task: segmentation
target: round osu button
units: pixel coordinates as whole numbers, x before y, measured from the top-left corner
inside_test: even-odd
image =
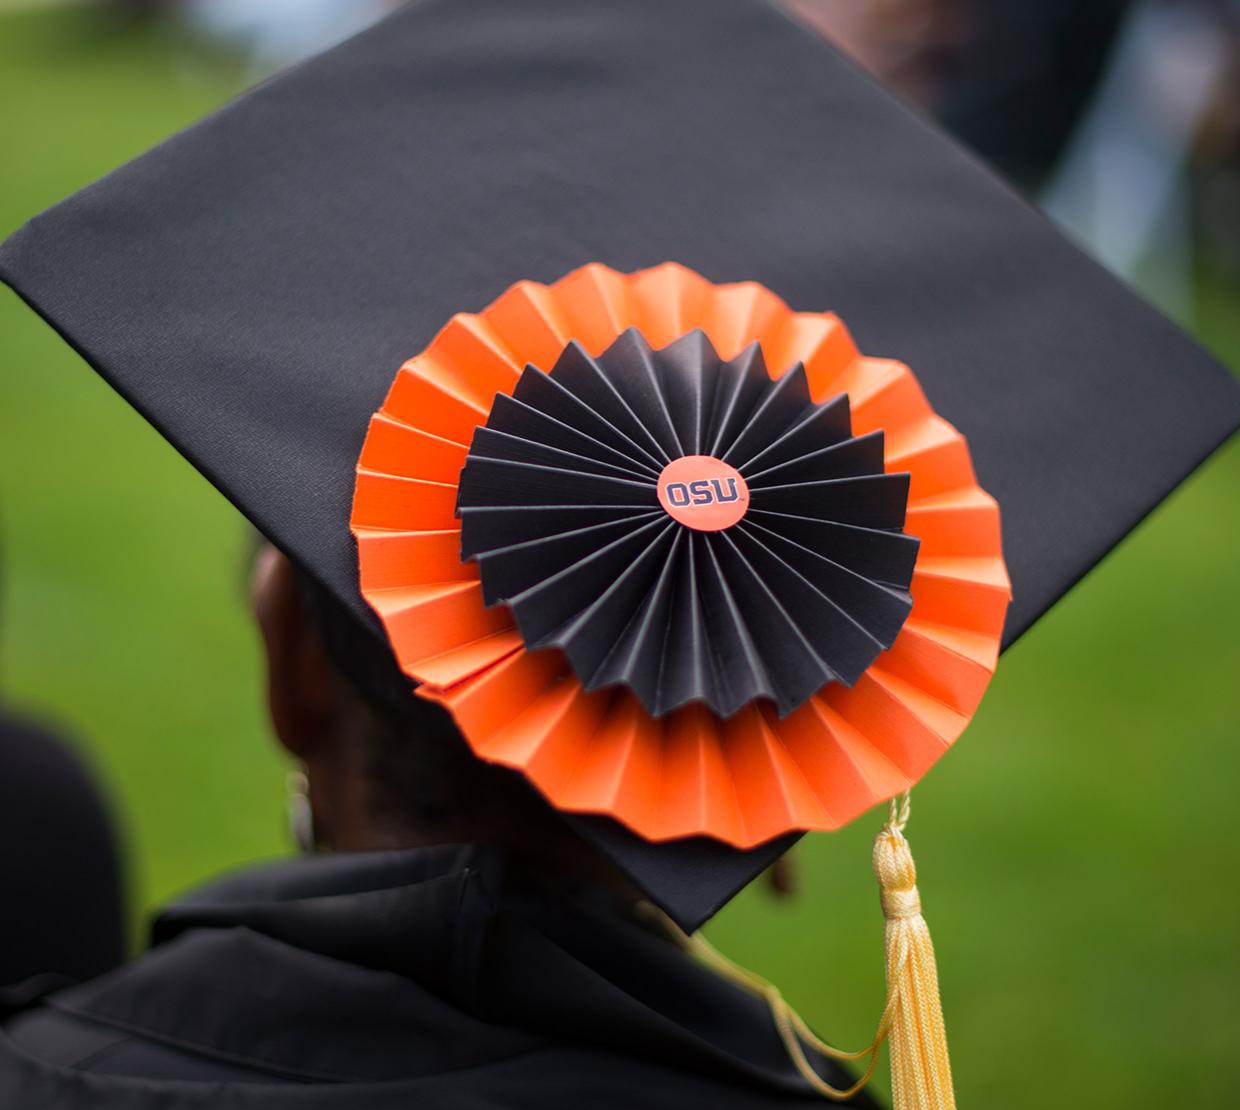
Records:
[[[675,459],[664,467],[657,481],[657,493],[660,504],[671,517],[686,527],[701,531],[721,531],[737,523],[746,513],[749,503],[749,489],[744,479],[734,467],[712,456],[692,455]]]

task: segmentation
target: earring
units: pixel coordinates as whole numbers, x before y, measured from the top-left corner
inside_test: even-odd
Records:
[[[287,776],[287,817],[290,836],[299,851],[309,853],[316,851],[317,845],[314,827],[314,818],[309,793],[309,781],[304,769],[296,769],[289,772]]]

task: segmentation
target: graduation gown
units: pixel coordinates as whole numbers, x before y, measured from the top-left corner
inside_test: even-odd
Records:
[[[135,962],[92,982],[40,994],[40,987],[10,992],[0,1043],[0,1106],[148,1110],[188,1107],[657,1107],[760,1108],[821,1103],[788,1062],[764,1003],[696,964],[654,927],[617,908],[601,890],[528,879],[496,849],[453,847],[387,853],[321,856],[264,866],[218,882],[170,907],[155,921],[152,948]],[[834,1064],[816,1061],[837,1085],[849,1080]],[[847,1105],[873,1106],[862,1097]]]

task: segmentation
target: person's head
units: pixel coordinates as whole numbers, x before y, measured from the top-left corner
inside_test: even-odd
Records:
[[[608,869],[519,774],[475,758],[444,708],[416,696],[383,642],[269,545],[262,547],[255,562],[251,599],[266,653],[268,705],[277,739],[306,769],[317,838],[323,847],[338,850],[362,850],[466,842],[499,844],[543,868],[610,879]]]

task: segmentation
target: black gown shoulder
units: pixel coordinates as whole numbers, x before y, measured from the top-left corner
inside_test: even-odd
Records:
[[[697,965],[666,938],[616,909],[601,892],[552,886],[516,873],[496,850],[466,847],[306,859],[243,872],[173,905],[156,920],[152,949],[133,963],[85,984],[54,989],[51,980],[7,995],[8,1016],[0,1030],[0,1106],[26,1110],[234,1108],[540,1107],[704,1107],[739,1110],[822,1104],[789,1063],[763,1003]],[[839,1085],[849,1080],[835,1065],[820,1060],[823,1073]]]

